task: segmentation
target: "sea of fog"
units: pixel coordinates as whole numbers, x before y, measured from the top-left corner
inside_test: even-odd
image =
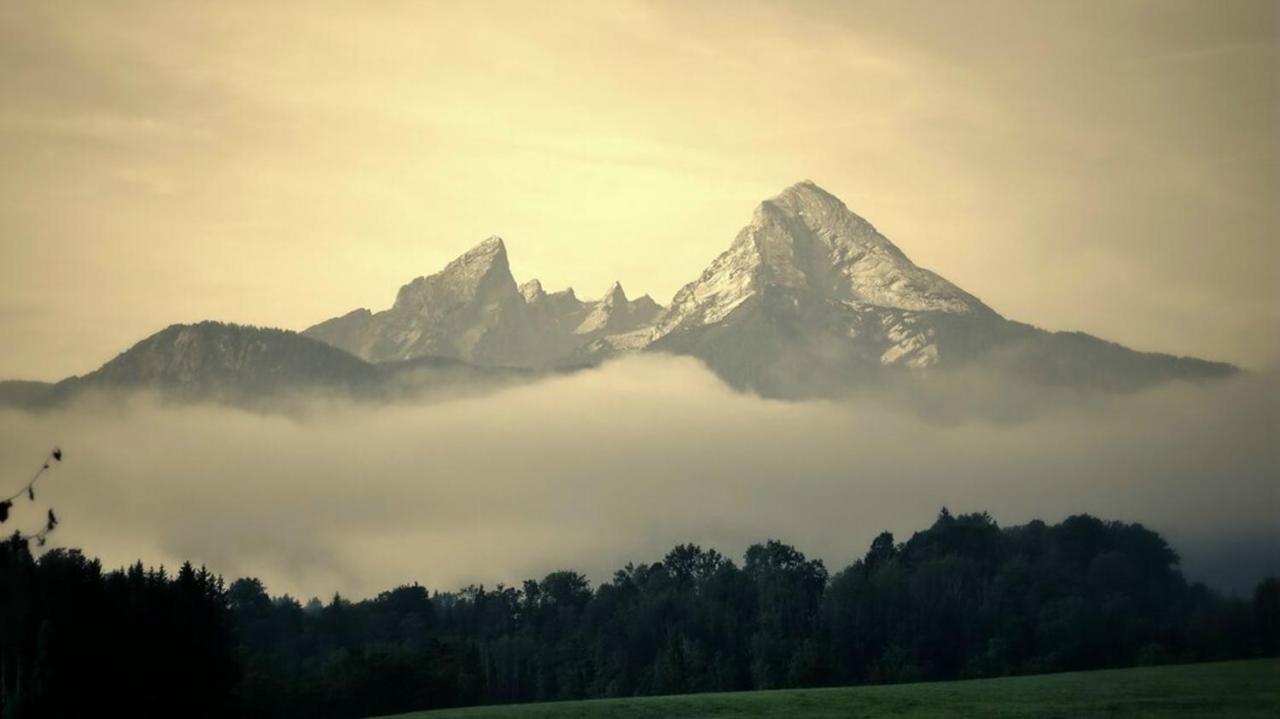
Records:
[[[140,559],[147,564],[203,563],[227,577],[258,576],[277,594],[362,597],[413,580],[442,591],[477,584],[515,583],[560,568],[578,569],[599,582],[628,561],[654,561],[676,543],[695,542],[737,557],[751,543],[777,537],[837,569],[863,554],[874,535],[887,528],[901,540],[932,522],[938,510],[989,511],[1003,526],[1040,518],[1052,523],[1076,512],[1142,523],[1163,533],[1181,555],[1188,577],[1241,593],[1265,574],[1280,573],[1280,501],[1276,442],[1278,377],[1259,372],[1205,385],[1178,384],[1118,397],[1051,396],[976,378],[937,381],[927,390],[869,392],[832,402],[775,402],[732,391],[694,360],[645,355],[486,394],[413,405],[379,406],[319,399],[279,415],[210,405],[172,406],[141,397],[122,403],[92,399],[73,408],[49,413],[0,412],[0,485],[22,486],[52,445],[62,445],[67,458],[39,483],[36,507],[18,503],[5,530],[38,524],[47,503],[63,518],[50,546],[77,546],[111,568]]]

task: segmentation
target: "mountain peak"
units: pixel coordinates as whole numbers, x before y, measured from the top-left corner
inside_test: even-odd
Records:
[[[770,211],[779,212],[783,215],[799,218],[812,227],[827,226],[834,224],[844,224],[861,236],[873,236],[878,234],[873,226],[863,218],[849,209],[843,201],[819,186],[811,180],[804,180],[786,188],[776,196],[763,202],[757,214],[757,221],[762,213],[767,215]],[[892,247],[892,243],[880,236],[882,242]]]
[[[848,209],[842,201],[807,179],[789,187],[759,205],[750,223],[740,231],[730,248],[716,258],[699,279],[684,287],[658,322],[657,336],[685,327],[713,324],[724,319],[744,302],[773,288],[812,295],[828,302],[867,305],[906,311],[934,311],[958,314],[995,314],[979,300],[941,277],[912,263],[907,256],[864,219]]]
[[[835,203],[844,206],[838,198],[821,187],[810,179],[804,179],[785,188],[775,199],[794,198],[812,198]]]
[[[251,396],[293,387],[314,386],[351,387],[372,381],[375,371],[361,360],[315,339],[284,330],[208,321],[192,324],[174,324],[140,341],[89,375],[75,380],[77,387],[119,387],[150,386],[179,391],[180,395],[192,398],[203,396]]]
[[[502,238],[496,235],[491,235],[471,249],[466,254],[486,252],[506,252],[505,244]]]
[[[766,202],[765,217],[756,217],[754,236],[762,251],[792,262],[796,267],[786,267],[777,274],[792,281],[797,270],[805,276],[805,284],[839,300],[911,311],[937,311],[959,314],[994,314],[981,301],[938,275],[915,264],[869,222],[849,209],[841,200],[806,179],[786,189],[778,196]]]
[[[403,286],[398,293],[394,308],[415,313],[424,311],[435,312],[454,303],[468,303],[481,296],[497,296],[517,295],[518,291],[511,275],[505,244],[500,237],[492,236],[472,248],[446,265],[441,271],[429,276],[418,278]]]
[[[621,285],[620,281],[615,281],[611,286],[602,301],[611,304],[624,304],[628,302],[627,296]]]
[[[615,281],[602,299],[588,304],[590,310],[573,332],[578,335],[608,334],[633,331],[653,320],[660,309],[652,300],[646,297],[635,302],[629,301],[620,282]]]
[[[499,237],[495,235],[484,240],[457,258],[444,268],[446,273],[452,267],[495,265],[508,266],[507,252],[504,241]]]

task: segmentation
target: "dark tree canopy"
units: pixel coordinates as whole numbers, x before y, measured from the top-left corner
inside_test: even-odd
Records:
[[[1159,535],[1141,526],[1077,515],[1052,526],[1039,521],[1002,529],[987,513],[954,515],[944,510],[932,526],[899,543],[887,532],[876,537],[860,560],[836,572],[775,539],[748,548],[740,565],[713,550],[682,544],[653,564],[628,564],[597,588],[579,573],[563,569],[515,587],[471,586],[456,592],[432,593],[415,583],[358,602],[335,595],[328,603],[273,596],[252,577],[230,583],[186,564],[174,575],[139,565],[109,573],[76,551],[55,550],[35,559],[21,537],[0,545],[0,706],[4,717],[113,715],[141,716],[359,717],[470,704],[959,678],[1271,655],[1280,651],[1280,580],[1267,578],[1247,601],[1225,598],[1182,578],[1176,554]]]

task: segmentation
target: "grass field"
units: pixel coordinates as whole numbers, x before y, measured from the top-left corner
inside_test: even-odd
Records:
[[[989,717],[1280,717],[1280,659],[1259,660],[1098,671],[979,680],[878,686],[687,695],[467,708],[398,715],[426,719],[561,719],[693,717],[812,717],[823,718],[936,717],[940,716]]]

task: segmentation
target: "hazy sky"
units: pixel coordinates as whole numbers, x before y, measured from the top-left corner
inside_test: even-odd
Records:
[[[613,279],[665,302],[728,244],[759,201],[801,178],[812,178],[874,223],[915,260],[960,284],[1005,315],[1055,329],[1083,329],[1133,346],[1265,366],[1280,358],[1278,272],[1277,5],[1273,2],[818,3],[788,2],[293,3],[45,2],[17,0],[0,5],[0,377],[54,378],[87,371],[165,324],[209,318],[299,329],[358,306],[386,308],[400,283],[433,270],[491,233],[506,238],[517,280],[540,277],[548,288],[573,284],[582,296],[599,295]]]

